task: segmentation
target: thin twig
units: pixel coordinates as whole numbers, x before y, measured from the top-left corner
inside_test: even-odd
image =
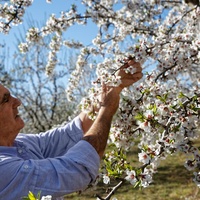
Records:
[[[111,196],[115,193],[115,191],[121,187],[125,181],[124,179],[122,180],[115,186],[114,186],[107,196],[104,198],[103,198],[98,195],[95,195],[101,200],[110,200]]]

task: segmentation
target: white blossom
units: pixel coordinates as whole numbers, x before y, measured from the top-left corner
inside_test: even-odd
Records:
[[[50,195],[46,195],[48,196],[42,196],[41,200],[51,200],[52,198],[52,196]]]
[[[103,177],[103,183],[108,184],[110,183],[110,179],[109,176],[105,175]]]
[[[136,185],[135,184],[137,181],[136,174],[134,170],[129,171],[127,170],[126,174],[128,175],[124,178],[131,183],[132,185]]]

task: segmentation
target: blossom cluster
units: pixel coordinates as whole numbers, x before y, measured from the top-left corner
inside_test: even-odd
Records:
[[[66,91],[68,99],[73,100],[75,89],[84,87],[79,83],[85,74],[86,69],[95,74],[97,79],[93,80],[92,89],[88,92],[88,96],[80,103],[83,111],[89,113],[93,120],[96,114],[92,108],[99,107],[102,83],[111,86],[119,86],[121,79],[115,74],[123,64],[122,60],[130,55],[143,65],[144,75],[143,80],[130,87],[123,90],[119,110],[112,125],[109,142],[115,145],[117,149],[126,152],[130,151],[139,139],[138,149],[139,147],[138,162],[142,165],[137,169],[133,163],[127,163],[124,154],[117,155],[118,163],[112,152],[108,153],[105,158],[105,166],[103,178],[105,183],[109,183],[110,178],[123,177],[132,184],[147,187],[153,180],[153,174],[157,172],[159,163],[169,155],[179,152],[189,155],[189,159],[185,161],[184,166],[189,170],[194,171],[194,182],[200,187],[200,153],[197,147],[193,146],[191,141],[195,141],[198,137],[200,101],[200,80],[199,76],[200,54],[200,9],[199,5],[188,6],[184,0],[172,0],[166,1],[144,0],[124,1],[112,0],[83,0],[82,3],[85,8],[82,13],[77,12],[77,8],[74,3],[69,10],[61,12],[60,17],[56,17],[53,13],[49,18],[44,26],[40,28],[30,28],[26,36],[26,41],[20,45],[20,50],[27,53],[32,43],[40,43],[41,37],[50,37],[51,41],[49,45],[49,57],[47,67],[47,74],[52,74],[58,60],[57,55],[63,46],[80,50],[75,69],[71,74]],[[0,31],[7,33],[12,25],[21,23],[25,8],[33,2],[17,0],[10,2],[16,6],[5,4],[0,7],[0,19],[6,19],[0,23]],[[89,21],[95,24],[98,30],[96,37],[92,38],[90,46],[86,46],[80,41],[68,41],[63,38],[63,33],[75,25],[88,25]],[[127,68],[127,73],[135,73],[135,68]],[[94,59],[98,59],[98,64],[94,64]]]
[[[2,32],[6,34],[8,34],[13,24],[14,25],[18,25],[22,23],[23,21],[23,17],[25,13],[25,9],[29,6],[32,5],[33,0],[23,0],[25,1],[19,0],[11,0],[10,3],[0,4],[0,32]]]

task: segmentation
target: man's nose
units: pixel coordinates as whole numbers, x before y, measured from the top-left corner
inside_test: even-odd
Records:
[[[14,106],[18,107],[19,106],[21,105],[21,100],[19,98],[12,96],[12,97],[14,101]]]

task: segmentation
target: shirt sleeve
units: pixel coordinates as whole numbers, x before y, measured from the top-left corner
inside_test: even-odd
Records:
[[[51,130],[37,134],[26,134],[26,137],[24,137],[24,134],[20,134],[17,138],[17,139],[22,141],[26,144],[30,151],[31,151],[37,155],[39,151],[43,156],[45,158],[53,157],[57,156],[60,156],[64,154],[73,146],[79,141],[82,139],[83,135],[82,126],[79,117],[76,117],[70,122],[64,126],[57,128],[55,128]]]
[[[27,195],[29,191],[31,191],[36,194],[41,190],[41,195],[52,195],[53,197],[57,197],[62,196],[66,194],[85,189],[89,183],[95,180],[97,176],[100,163],[100,159],[94,148],[88,142],[81,140],[68,151],[67,153],[60,157],[37,160],[28,159],[30,160],[24,160],[17,157],[9,157],[1,158],[0,161],[1,176],[0,183],[0,197],[4,197],[4,199],[15,200]]]

